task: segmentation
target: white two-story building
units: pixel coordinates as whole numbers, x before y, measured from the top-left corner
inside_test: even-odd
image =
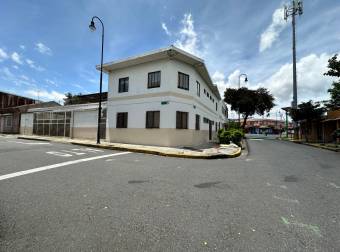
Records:
[[[133,57],[104,64],[103,69],[109,76],[107,110],[107,124],[106,139],[111,142],[115,142],[167,146],[196,146],[215,140],[217,130],[223,126],[227,118],[227,109],[220,96],[217,86],[213,84],[203,60],[171,45],[170,47]]]
[[[104,115],[101,129],[105,128],[106,119],[106,131],[101,131],[101,137],[110,142],[166,146],[196,146],[216,140],[216,131],[226,123],[227,117],[227,107],[221,99],[218,89],[212,82],[203,60],[173,46],[134,57],[104,64],[103,71],[108,74],[108,98],[104,106]],[[26,135],[28,131],[32,134],[92,139],[96,139],[98,104],[89,104],[77,105],[52,108],[34,109],[22,115],[22,120],[21,131]],[[60,119],[62,114],[64,119]]]

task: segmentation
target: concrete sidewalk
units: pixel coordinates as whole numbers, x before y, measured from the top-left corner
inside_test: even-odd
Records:
[[[72,144],[85,146],[90,147],[102,148],[116,150],[136,152],[143,153],[159,155],[164,156],[185,158],[202,159],[232,158],[237,157],[241,155],[241,148],[234,144],[224,145],[216,145],[215,147],[209,148],[196,149],[192,148],[178,148],[155,146],[137,145],[131,144],[115,143],[111,143],[103,141],[97,145],[95,141],[89,140],[71,139],[67,138],[55,137],[35,136],[17,135],[17,139],[21,139],[43,141],[47,141],[64,143],[68,143]]]
[[[319,148],[328,150],[338,152],[340,152],[340,144],[336,144],[324,143],[326,144],[320,143],[312,143],[301,140],[290,139],[282,138],[278,138],[278,140],[285,141],[287,141],[294,142],[294,143],[306,145]]]

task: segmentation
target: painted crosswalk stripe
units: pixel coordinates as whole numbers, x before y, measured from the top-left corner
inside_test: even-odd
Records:
[[[86,162],[94,160],[101,159],[114,156],[125,155],[131,153],[129,152],[120,152],[122,153],[117,153],[105,155],[98,156],[81,159],[69,161],[64,162],[50,165],[40,167],[22,171],[17,172],[4,175],[0,176],[0,181],[16,177],[34,173],[42,171],[56,168],[70,165],[75,164]]]

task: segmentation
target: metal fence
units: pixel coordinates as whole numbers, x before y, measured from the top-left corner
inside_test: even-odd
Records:
[[[70,135],[70,130],[71,112],[36,112],[38,113],[34,113],[33,126],[33,134],[47,136],[56,136],[69,137]]]

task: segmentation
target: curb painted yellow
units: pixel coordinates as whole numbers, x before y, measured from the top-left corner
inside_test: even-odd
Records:
[[[169,151],[170,152],[164,151],[152,150],[145,148],[136,148],[130,147],[116,146],[108,144],[96,144],[80,142],[76,140],[70,139],[71,140],[65,139],[46,138],[40,137],[36,138],[32,137],[19,136],[16,138],[21,139],[33,140],[44,141],[48,141],[62,143],[66,143],[83,146],[89,147],[93,147],[106,149],[124,151],[128,151],[132,152],[150,154],[169,157],[185,158],[198,159],[219,159],[234,158],[240,156],[242,152],[241,148],[238,148],[234,153],[230,154],[214,153],[210,154],[208,153],[198,152],[194,154],[182,153],[177,153]]]
[[[332,151],[336,152],[340,152],[340,148],[335,148],[327,146],[323,146],[319,144],[307,143],[303,142],[299,140],[290,140],[280,139],[278,140],[292,142],[298,144],[300,144],[313,147],[318,148],[319,148]]]

